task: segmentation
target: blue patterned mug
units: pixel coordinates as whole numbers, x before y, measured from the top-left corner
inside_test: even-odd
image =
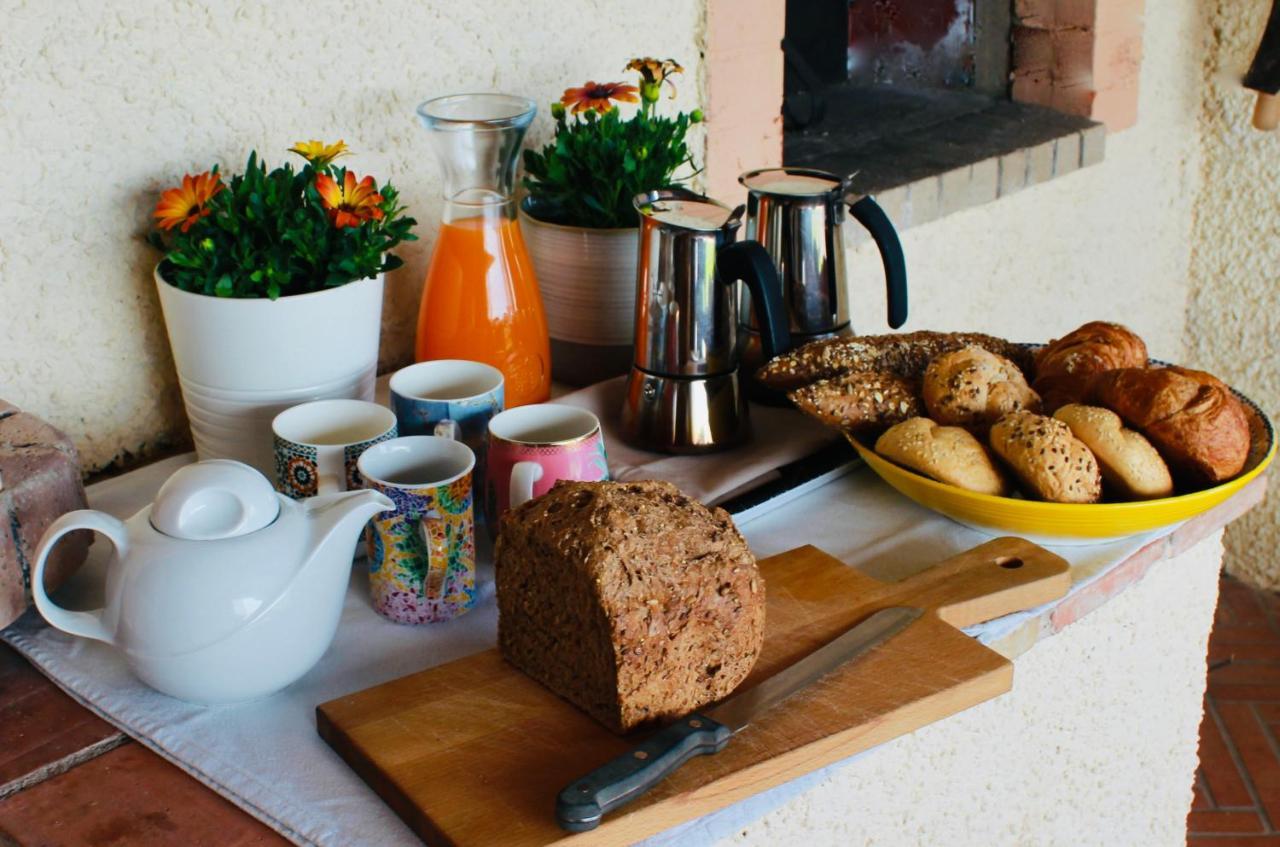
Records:
[[[300,499],[334,491],[355,490],[363,487],[357,464],[362,453],[374,444],[394,438],[398,435],[395,415],[389,409],[374,403],[352,399],[330,399],[305,403],[286,410],[275,417],[272,424],[278,490],[289,497]]]
[[[476,454],[476,479],[484,478],[487,427],[490,420],[504,409],[504,383],[502,371],[481,362],[445,359],[420,362],[397,371],[390,380],[391,405],[396,417],[400,436],[431,435],[462,441]]]

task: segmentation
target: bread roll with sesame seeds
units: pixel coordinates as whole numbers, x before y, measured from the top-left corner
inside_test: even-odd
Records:
[[[1139,433],[1124,427],[1120,417],[1108,409],[1069,403],[1058,409],[1053,416],[1068,425],[1074,435],[1088,446],[1097,459],[1104,480],[1112,496],[1122,500],[1143,500],[1172,496],[1173,484],[1168,467],[1151,443]]]
[[[1029,386],[1020,369],[1012,362],[981,347],[972,345],[934,358],[925,370],[922,389],[924,401],[930,417],[941,424],[966,426],[982,432],[1007,413],[1026,409],[1038,410],[1039,398]]]
[[[853,432],[880,429],[922,413],[924,409],[919,397],[918,383],[883,372],[852,373],[814,383],[792,392],[788,395],[800,410],[828,425]]]
[[[1009,489],[1007,481],[981,443],[968,431],[959,427],[942,426],[925,417],[914,417],[890,427],[875,443],[875,452],[895,463],[938,481],[971,491],[998,496],[1005,496]]]
[[[1020,490],[1026,495],[1051,502],[1064,503],[1094,503],[1100,499],[1102,487],[1100,470],[1096,458],[1086,445],[1074,436],[1070,427],[1063,421],[1026,411],[1017,411],[1002,417],[989,431],[990,448],[1009,466],[1021,483]]]

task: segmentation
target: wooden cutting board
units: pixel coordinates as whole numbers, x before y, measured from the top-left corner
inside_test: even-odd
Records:
[[[552,814],[557,793],[572,780],[632,747],[638,738],[619,738],[503,661],[493,649],[325,703],[317,708],[318,732],[427,843],[435,845],[547,845],[565,840],[575,845],[627,844],[721,808],[994,697],[1012,688],[1013,664],[957,629],[1060,598],[1070,586],[1066,561],[1026,540],[1002,537],[960,554],[900,583],[882,584],[809,545],[759,562],[767,588],[766,638],[762,656],[744,686],[750,686],[799,659],[883,606],[921,606],[927,613],[892,640],[799,693],[736,736],[721,753],[692,760],[648,794],[606,819],[596,831],[574,835],[559,829]]]

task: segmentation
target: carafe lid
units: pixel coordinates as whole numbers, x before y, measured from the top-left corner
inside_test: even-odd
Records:
[[[755,170],[744,173],[739,178],[740,183],[752,191],[770,195],[794,197],[824,197],[834,191],[843,191],[844,181],[839,177],[831,173],[814,169],[781,167]]]
[[[207,460],[180,468],[161,487],[151,508],[150,521],[156,530],[171,537],[188,540],[211,540],[231,538],[257,531],[271,524],[279,514],[280,504],[274,489],[264,475],[247,464],[230,460]]]
[[[705,196],[681,189],[667,189],[638,195],[632,202],[638,213],[665,225],[682,229],[707,232],[719,231],[727,226],[736,226],[743,211],[742,207],[734,209]]]

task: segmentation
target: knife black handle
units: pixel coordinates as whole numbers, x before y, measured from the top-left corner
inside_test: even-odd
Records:
[[[557,821],[563,829],[573,832],[591,831],[600,824],[603,815],[634,800],[694,756],[718,753],[727,744],[733,733],[728,727],[702,715],[694,714],[655,733],[631,751],[616,758],[567,786],[558,796],[556,806]]]

